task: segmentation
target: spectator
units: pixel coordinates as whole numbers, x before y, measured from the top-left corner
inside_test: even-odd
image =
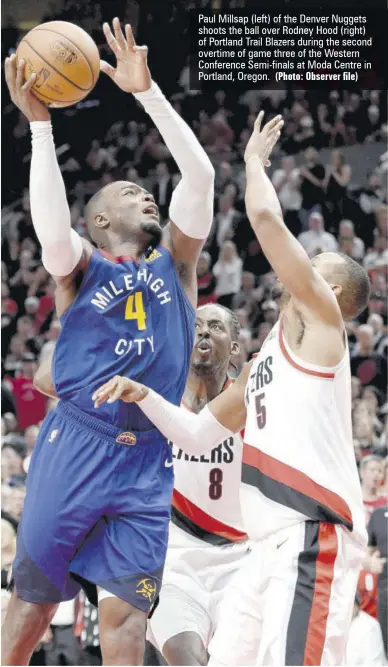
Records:
[[[369,175],[367,184],[361,188],[359,200],[360,207],[363,213],[368,216],[368,222],[372,225],[374,221],[374,216],[376,209],[381,203],[384,197],[384,190],[382,186],[380,174],[373,172]]]
[[[372,291],[370,295],[368,306],[368,315],[377,314],[382,315],[385,321],[387,321],[387,296],[386,291],[382,292],[374,292]],[[373,288],[373,281],[370,282]]]
[[[80,607],[80,613],[82,618],[81,627],[81,643],[86,655],[87,665],[101,665],[102,663],[99,638],[98,617],[98,611],[81,592],[80,596],[81,600]]]
[[[259,352],[265,340],[269,334],[272,327],[268,322],[264,322],[259,325],[257,332],[257,337],[252,338],[251,345],[251,355]]]
[[[309,230],[301,233],[298,238],[299,241],[306,251],[310,258],[318,254],[324,252],[333,252],[337,251],[338,245],[333,235],[325,231],[323,216],[318,212],[314,212],[309,216],[308,223]]]
[[[360,398],[361,394],[361,382],[359,378],[352,375],[351,380],[351,389],[352,403],[352,407],[354,407],[354,403]]]
[[[334,232],[336,230],[338,222],[344,214],[344,205],[347,195],[347,189],[351,176],[351,167],[345,163],[343,154],[338,150],[333,150],[331,154],[331,164],[327,166],[325,175],[324,184],[327,199],[326,204],[330,214],[331,226]]]
[[[296,130],[293,135],[293,140],[295,144],[295,151],[298,152],[312,145],[316,145],[316,139],[315,134],[314,123],[313,119],[310,114],[305,112],[301,117],[298,124]]]
[[[386,203],[381,203],[377,205],[375,210],[376,224],[377,225],[376,234],[387,238],[388,234],[388,207]]]
[[[279,316],[279,307],[275,300],[267,300],[262,303],[261,308],[264,317],[264,321],[268,323],[273,327],[277,321]]]
[[[42,347],[39,359],[40,363],[46,359],[54,353],[55,345],[60,333],[61,327],[59,320],[53,319],[51,323],[48,331],[46,335],[46,341]]]
[[[229,308],[231,305],[234,295],[238,293],[241,287],[242,271],[242,260],[238,257],[235,244],[230,241],[225,241],[221,249],[218,261],[213,268],[213,272],[217,282],[216,288],[217,302]]]
[[[20,480],[17,480],[17,485],[11,488],[11,493],[8,499],[7,508],[7,513],[11,519],[13,519],[18,525],[20,521],[23,509],[26,491],[25,487]]]
[[[37,314],[39,306],[39,299],[35,296],[30,296],[25,300],[24,304],[24,308],[27,315],[32,318],[32,322],[34,329],[35,334],[39,327],[34,321],[35,317]]]
[[[374,105],[370,105],[367,110],[367,114],[368,118],[364,126],[364,130],[365,136],[363,137],[365,142],[370,143],[376,141],[381,141],[381,127],[380,112],[378,106]]]
[[[80,646],[78,641],[74,634],[75,608],[75,601],[71,600],[60,603],[50,625],[51,633],[51,640],[45,644],[46,664],[51,665],[76,665],[80,664],[81,657],[80,652]]]
[[[173,190],[172,180],[166,162],[159,162],[156,167],[155,174],[155,180],[152,192],[159,209],[161,217],[165,220],[168,218],[169,206]]]
[[[303,230],[307,228],[307,223],[311,213],[314,211],[321,211],[321,206],[324,199],[324,186],[325,170],[323,166],[319,161],[318,154],[314,148],[310,147],[304,152],[305,163],[300,169],[301,184],[300,189],[302,196],[302,208],[300,212],[301,221]]]
[[[386,357],[386,353],[388,348],[388,336],[386,333],[384,326],[384,321],[381,315],[374,313],[368,317],[367,324],[372,327],[373,331],[373,348],[377,353],[382,355]]]
[[[359,460],[371,454],[375,454],[375,448],[379,444],[374,431],[373,419],[370,417],[366,404],[365,408],[362,412],[355,409],[353,417],[353,434],[357,444],[357,453]]]
[[[259,314],[259,310],[255,287],[255,277],[253,273],[247,271],[243,271],[241,289],[233,298],[232,307],[235,310],[246,307],[251,316],[251,324],[255,321]]]
[[[384,477],[384,473],[383,460],[379,457],[375,455],[369,455],[362,459],[360,466],[361,490],[366,514],[368,521],[374,509],[388,505],[388,499],[386,495],[380,495],[380,490]]]
[[[3,624],[11,595],[9,591],[4,588],[2,588],[1,593],[1,623]]]
[[[317,145],[322,148],[331,144],[331,139],[334,132],[334,114],[329,112],[327,104],[319,104],[317,108]]]
[[[386,393],[387,383],[387,361],[383,356],[373,351],[374,344],[373,331],[371,325],[361,325],[358,329],[357,333],[358,343],[351,357],[351,369],[352,375],[358,376],[363,386],[372,384],[383,393]]]
[[[23,473],[23,457],[19,451],[11,444],[3,444],[1,452],[2,452],[1,461],[1,478],[2,482],[8,482],[13,476],[18,475]]]
[[[144,181],[139,175],[138,171],[134,167],[130,167],[127,172],[126,175],[126,180],[130,181],[130,182],[138,185],[143,188],[145,187],[144,182]]]
[[[354,259],[359,262],[363,259],[365,252],[365,247],[364,243],[360,238],[355,236],[354,227],[354,223],[350,220],[345,220],[345,219],[340,222],[339,227],[339,238],[340,250]],[[351,245],[349,246],[350,252],[346,252],[346,251],[343,245],[344,242]]]
[[[16,412],[20,428],[23,430],[29,426],[38,423],[43,420],[46,413],[46,399],[34,386],[33,379],[36,369],[36,364],[35,357],[31,354],[27,354],[23,356],[22,365],[22,371],[14,378],[7,378],[7,381],[10,385],[15,396]]]
[[[244,271],[250,272],[257,276],[262,276],[269,273],[271,269],[268,261],[265,256],[257,239],[252,239],[246,246],[246,251],[244,260],[243,265]]]
[[[373,250],[368,251],[365,257],[363,264],[365,268],[369,271],[375,269],[379,267],[388,267],[388,242],[387,237],[378,234],[375,238]]]
[[[14,526],[9,521],[2,517],[1,522],[1,588],[3,589],[8,587],[10,573],[12,564],[16,554],[16,534]]]
[[[363,395],[363,402],[366,404],[368,412],[373,421],[375,433],[376,432],[380,433],[382,429],[382,425],[377,416],[379,405],[379,398],[381,395],[373,385],[369,385],[364,388]]]
[[[356,597],[353,614],[348,637],[346,651],[346,665],[365,667],[386,665],[386,661],[382,633],[377,621],[368,614],[360,610],[360,600]]]
[[[18,432],[18,423],[15,415],[13,411],[9,412],[3,413],[3,419],[5,423],[6,427],[7,434],[10,434]]]
[[[24,436],[26,447],[26,454],[31,455],[34,449],[35,445],[39,432],[39,426],[33,425],[28,427],[25,431]]]
[[[198,261],[197,268],[198,294],[198,307],[206,304],[207,303],[214,303],[216,300],[216,295],[215,291],[216,287],[216,280],[210,268],[211,262],[211,257],[209,253],[205,251],[203,251],[200,256]]]
[[[231,197],[224,195],[219,199],[219,212],[215,215],[216,231],[216,235],[217,245],[221,248],[225,240],[230,240],[233,238],[240,216],[233,206]]]
[[[299,214],[302,203],[302,196],[300,190],[300,180],[299,171],[295,166],[295,162],[293,157],[290,156],[282,158],[282,165],[280,169],[275,170],[272,178],[272,182],[274,186],[281,204],[286,225],[295,236],[299,235],[301,226]]]
[[[358,142],[356,141],[362,141],[364,137],[363,128],[365,125],[365,118],[361,104],[360,95],[354,93],[350,95],[349,100],[344,118],[344,122],[347,128],[348,143],[353,144]]]
[[[230,163],[226,161],[222,161],[216,173],[215,188],[216,195],[218,196],[222,194],[227,186],[234,183],[232,167]]]
[[[387,562],[388,555],[387,540],[387,532],[388,502],[383,506],[378,508],[373,511],[368,525],[369,548],[372,553],[375,552],[383,559],[383,567],[378,577],[378,617],[383,637],[383,643],[386,657],[388,654],[388,639],[387,635],[388,631],[387,598],[388,579]]]

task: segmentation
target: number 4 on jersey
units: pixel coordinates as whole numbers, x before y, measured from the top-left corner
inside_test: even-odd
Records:
[[[125,320],[136,320],[137,322],[138,330],[146,330],[146,313],[144,309],[143,300],[143,293],[139,291],[129,296],[126,303],[125,314]]]

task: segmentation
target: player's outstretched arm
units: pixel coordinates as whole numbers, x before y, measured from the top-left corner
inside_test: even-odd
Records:
[[[192,280],[195,275],[195,268],[200,251],[210,231],[213,217],[214,171],[212,164],[192,131],[172,107],[151,77],[147,64],[147,47],[136,45],[130,26],[125,25],[125,37],[122,32],[119,20],[114,18],[112,32],[108,24],[104,24],[104,31],[107,41],[117,60],[116,69],[102,60],[101,69],[124,91],[133,93],[137,100],[140,101],[158,129],[178,166],[183,177],[172,195],[169,213],[170,221],[165,230],[164,243],[171,251],[176,262],[183,263],[191,269],[191,285],[196,295],[196,285]]]
[[[264,169],[265,162],[279,137],[283,122],[279,115],[262,127],[263,111],[256,120],[254,130],[246,148],[245,156],[247,181],[245,199],[247,215],[258,240],[270,264],[287,291],[307,310],[314,313],[315,317],[329,324],[342,328],[342,319],[335,295],[327,283],[313,267],[304,249],[284,224],[281,207],[274,188]]]
[[[96,408],[104,402],[112,403],[118,399],[128,402],[137,402],[139,406],[156,427],[171,441],[178,443],[185,453],[200,455],[210,450],[231,435],[240,431],[245,426],[246,414],[244,400],[244,393],[250,366],[248,363],[239,378],[231,386],[212,401],[198,415],[185,409],[173,405],[149,388],[125,377],[116,376],[96,391],[92,397]]]
[[[65,188],[56,156],[49,111],[31,92],[31,88],[36,78],[35,72],[24,84],[25,63],[22,59],[18,64],[14,54],[4,62],[6,79],[12,100],[29,121],[32,134],[32,153],[30,175],[30,189],[31,213],[34,227],[42,248],[42,260],[46,270],[54,276],[61,277],[70,275],[77,265],[87,261],[88,250],[76,232],[71,229],[70,213],[67,202]]]

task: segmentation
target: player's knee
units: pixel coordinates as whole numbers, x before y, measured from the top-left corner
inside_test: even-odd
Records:
[[[163,650],[163,654],[170,666],[198,666],[207,665],[208,658],[206,650],[199,635],[193,632],[183,632],[169,639],[164,645]]]
[[[32,603],[24,600],[18,596],[16,589],[14,589],[7,609],[7,617],[12,620],[14,620],[19,624],[31,623],[32,624],[39,623],[44,624],[46,621],[47,625],[51,622],[58,605],[49,603],[41,604]]]
[[[134,609],[121,616],[120,619],[113,618],[111,622],[105,622],[102,631],[102,641],[104,660],[105,662],[108,655],[111,664],[127,664],[122,662],[121,657],[128,659],[128,655],[132,656],[132,660],[140,660],[135,664],[140,664],[144,651],[145,646],[146,624],[146,617],[144,613],[138,610]]]

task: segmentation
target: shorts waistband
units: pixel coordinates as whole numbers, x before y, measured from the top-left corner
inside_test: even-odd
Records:
[[[128,430],[124,431],[123,429],[107,423],[88,415],[77,408],[73,405],[66,401],[61,400],[56,407],[56,411],[61,415],[93,431],[102,437],[111,439],[121,444],[132,445],[136,443],[144,443],[155,442],[156,440],[167,441],[167,438],[164,437],[159,430],[155,428],[148,431],[140,431]]]

